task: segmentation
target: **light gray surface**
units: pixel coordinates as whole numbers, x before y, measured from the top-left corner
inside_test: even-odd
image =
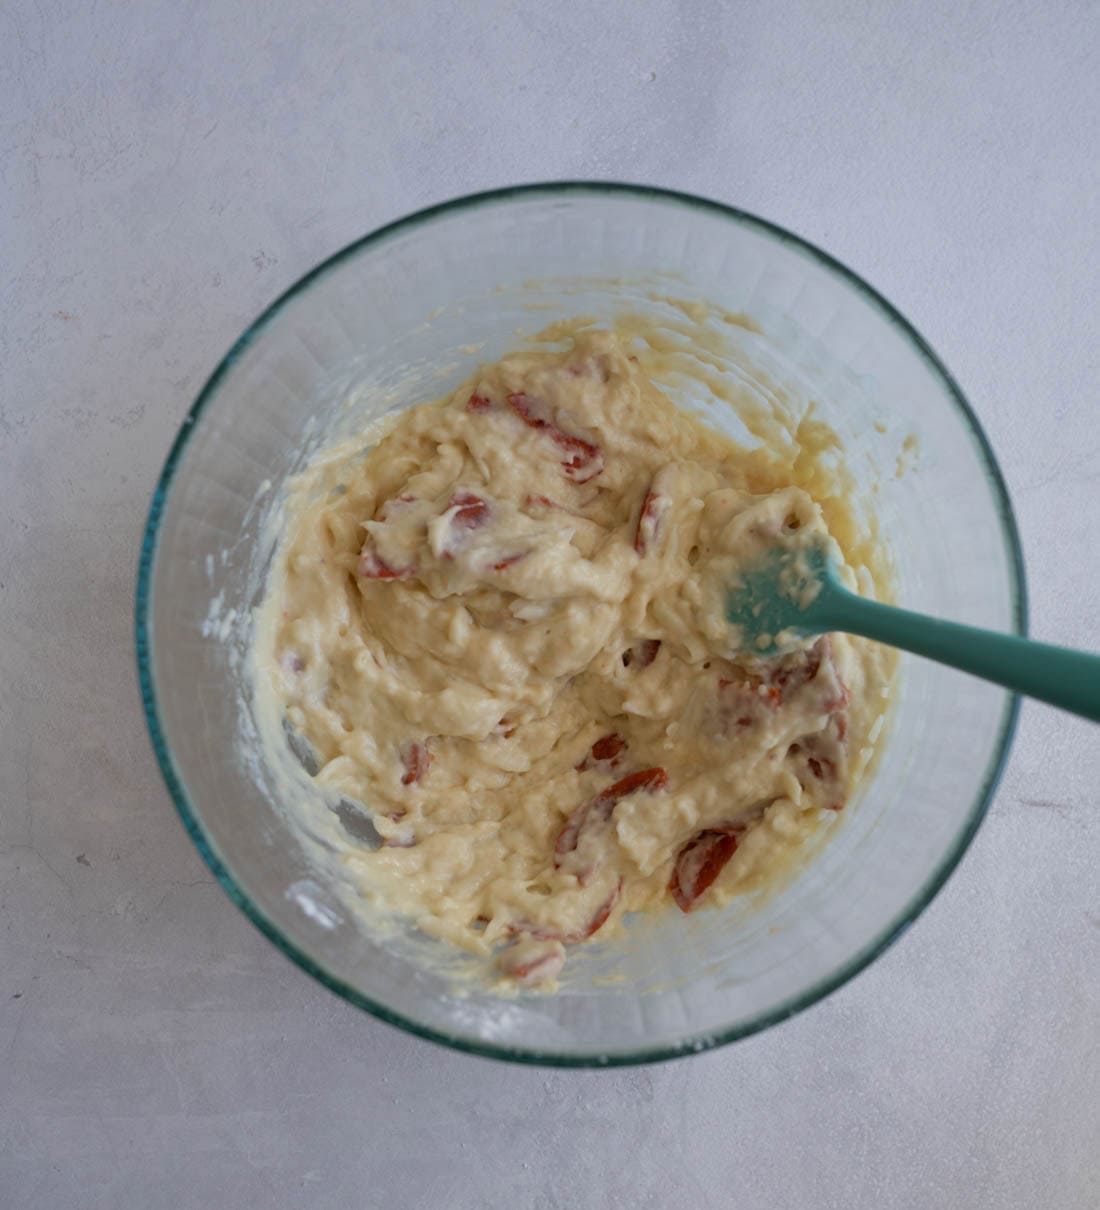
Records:
[[[1091,1207],[1100,1202],[1100,731],[1044,708],[1025,706],[1014,755],[986,826],[945,892],[891,952],[821,1006],[764,1035],[698,1059],[617,1074],[524,1070],[448,1053],[375,1022],[322,990],[276,952],[215,887],[177,822],[145,738],[131,655],[131,591],[146,503],[175,429],[203,379],[247,320],[316,261],[374,225],[457,193],[523,179],[610,176],[700,191],[762,213],[821,243],[880,287],[932,341],[968,391],[999,454],[1020,515],[1036,636],[1100,649],[1096,586],[1100,579],[1100,223],[1100,7],[1080,4],[626,4],[469,3],[443,21],[428,4],[87,3],[16,0],[0,7],[0,1171],[0,1206],[23,1207],[563,1207]]]

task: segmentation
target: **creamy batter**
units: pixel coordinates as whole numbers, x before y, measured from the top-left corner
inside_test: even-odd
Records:
[[[613,332],[578,329],[567,352],[519,352],[484,370],[449,399],[405,411],[373,447],[338,450],[307,474],[280,552],[260,636],[259,671],[264,687],[283,706],[285,726],[331,799],[372,822],[376,848],[348,846],[364,890],[431,933],[493,958],[504,975],[528,983],[553,981],[570,946],[611,933],[625,913],[666,907],[687,912],[760,884],[847,802],[872,753],[890,670],[873,644],[834,634],[766,662],[738,649],[723,604],[737,569],[789,534],[826,533],[823,508],[799,483],[813,488],[816,473],[804,447],[790,467],[761,451],[748,452],[671,404],[644,374],[625,339]]]

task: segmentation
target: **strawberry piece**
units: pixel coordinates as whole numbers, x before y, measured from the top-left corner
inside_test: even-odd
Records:
[[[546,941],[522,935],[518,940],[501,953],[497,961],[502,972],[521,983],[529,985],[552,979],[560,973],[565,961],[565,952],[562,944],[555,940]]]
[[[823,643],[819,641],[804,653],[796,653],[783,662],[774,672],[774,680],[783,697],[787,697],[816,678],[821,668]]]
[[[609,820],[615,805],[615,800],[603,800],[598,796],[579,807],[570,815],[555,844],[555,868],[559,867],[566,856],[576,850],[584,830],[592,831]],[[581,878],[583,883],[591,872],[587,870]]]
[[[523,921],[514,922],[508,926],[509,932],[523,934],[543,941],[557,941],[563,944],[575,944],[587,939],[593,935],[607,922],[621,895],[623,881],[619,879],[616,886],[608,897],[598,908],[587,924],[580,929],[567,932]]]
[[[554,862],[556,868],[560,868],[572,853],[577,850],[584,836],[601,832],[610,820],[616,805],[623,797],[639,791],[653,792],[667,786],[668,776],[664,768],[649,768],[628,774],[579,807],[570,815],[556,842]],[[580,870],[577,876],[582,885],[588,882],[595,871],[595,867]]]
[[[524,392],[510,392],[506,397],[509,405],[521,420],[530,427],[537,429],[545,429],[553,427],[548,420],[539,414],[540,406],[538,402]]]
[[[591,749],[592,758],[597,761],[613,760],[626,748],[626,741],[616,733],[612,733],[594,742]]]
[[[602,472],[604,462],[602,453],[598,446],[575,435],[564,432],[543,415],[544,405],[524,392],[512,392],[507,395],[507,402],[519,418],[530,427],[545,431],[552,441],[567,455],[561,464],[566,476],[578,484],[586,483]]]
[[[795,773],[804,787],[813,782],[819,782],[829,799],[822,804],[829,811],[842,811],[845,802],[842,791],[845,786],[842,774],[846,767],[847,751],[848,716],[845,710],[839,708],[831,714],[820,731],[804,736],[787,749],[788,756],[795,756]]]
[[[470,413],[484,413],[491,409],[492,403],[488,397],[476,393],[472,393],[465,406],[465,410]]]
[[[612,771],[620,763],[621,757],[627,746],[627,741],[617,733],[611,733],[595,741],[586,755],[575,767],[577,771],[584,771],[601,766],[605,766]]]
[[[426,741],[422,742],[414,742],[401,750],[401,761],[405,771],[401,779],[401,784],[407,786],[417,783],[426,775],[432,761],[432,757]]]
[[[714,882],[736,851],[743,831],[742,827],[730,825],[703,830],[682,847],[677,857],[669,885],[669,890],[678,906],[685,913],[691,911],[699,898]]]
[[[832,799],[823,804],[828,810],[841,811],[845,804],[842,793],[843,785],[841,770],[846,754],[845,738],[847,729],[847,715],[841,711],[832,715],[824,729],[818,733],[805,736],[788,748],[788,755],[795,758],[796,774],[805,788],[810,779],[819,782]]]
[[[570,457],[561,463],[566,476],[579,485],[586,483],[600,474],[604,466],[604,459],[599,447],[578,437],[554,429],[551,435],[553,439]]]
[[[827,758],[821,757],[810,756],[807,762],[811,771],[819,780],[823,780],[827,777],[831,778],[836,776],[836,768],[834,763]]]
[[[482,527],[490,521],[492,512],[489,502],[475,494],[465,490],[454,494],[448,502],[446,511],[451,512],[441,554],[444,559],[450,560],[454,558],[456,550],[462,546],[466,537],[469,533]]]
[[[558,501],[544,495],[528,495],[524,502],[524,510],[540,514],[546,511],[554,511],[563,513],[586,520],[583,513],[570,508]]]
[[[820,682],[819,689],[828,693],[822,704],[822,713],[834,714],[846,708],[850,700],[850,692],[839,673],[834,656],[830,637],[826,634],[804,653],[797,653],[785,659],[775,670],[773,680],[780,690],[783,700],[787,700],[797,691],[813,682]]]
[[[573,516],[583,517],[583,514],[569,508],[560,502],[544,495],[529,495],[525,498],[524,507],[529,510],[549,510],[567,513]]]
[[[509,555],[490,565],[490,570],[495,571],[503,571],[517,563],[527,556],[530,552],[524,551]]]
[[[563,510],[563,506],[559,504],[555,501],[544,495],[528,495],[525,500],[525,507],[537,507],[549,509]]]
[[[601,907],[597,911],[589,922],[580,940],[587,939],[596,933],[606,922],[609,918],[620,897],[622,888],[622,880],[620,879],[612,893]]]
[[[644,556],[655,544],[669,509],[669,501],[667,497],[657,493],[651,485],[645,496],[639,514],[634,541],[634,548],[637,554]]]
[[[837,719],[838,738],[843,740],[847,726],[846,708],[851,696],[837,669],[829,636],[824,636],[806,651],[799,651],[766,663],[756,661],[751,669],[726,664],[726,674],[718,677],[719,700],[728,728],[730,714],[737,728],[750,726],[781,706],[796,699],[806,704],[812,712],[829,715]]]
[[[850,690],[841,677],[832,652],[831,642],[826,644],[825,650],[829,668],[836,683],[836,692],[825,702],[824,707],[826,712],[837,717],[840,724],[840,731],[839,738],[844,740],[846,729],[846,711],[851,699]]]
[[[488,521],[490,514],[490,506],[486,500],[470,492],[459,492],[452,497],[448,504],[448,509],[454,509],[450,524],[455,529],[469,531],[480,527]]]
[[[403,507],[416,502],[416,497],[407,494],[391,498],[382,503],[377,512],[375,520],[382,522],[389,520],[392,513],[399,510]]]
[[[636,771],[627,775],[602,792],[599,798],[616,802],[623,797],[639,790],[653,791],[667,786],[668,776],[665,769],[657,767]]]
[[[850,690],[842,678],[834,656],[832,641],[826,634],[819,642],[829,675],[835,683],[835,690],[824,704],[825,712],[835,717],[838,724],[838,739],[843,740],[846,734],[847,718],[845,712],[850,702]]]
[[[384,560],[376,552],[364,548],[361,554],[357,570],[358,577],[366,579],[389,580],[401,580],[410,578],[416,574],[416,566],[402,567],[393,567]]]
[[[635,667],[640,670],[650,666],[656,658],[662,641],[653,639],[645,639],[639,641],[622,653],[622,661],[625,667]]]

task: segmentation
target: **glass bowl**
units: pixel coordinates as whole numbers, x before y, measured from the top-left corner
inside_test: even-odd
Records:
[[[229,896],[282,951],[329,988],[382,1019],[459,1049],[526,1062],[583,1066],[648,1062],[729,1042],[793,1015],[840,986],[885,949],[920,914],[958,862],[989,805],[1014,729],[1017,700],[1000,689],[926,661],[903,659],[888,736],[862,795],[796,877],[763,902],[740,900],[721,911],[670,912],[625,930],[623,939],[573,951],[560,992],[504,995],[457,977],[440,943],[377,928],[327,875],[317,845],[286,815],[259,742],[243,657],[273,549],[272,513],[284,483],[325,442],[387,411],[437,397],[553,319],[581,315],[610,320],[627,309],[670,324],[704,302],[741,344],[743,389],[760,397],[777,388],[809,401],[839,433],[894,561],[899,604],[961,622],[1022,634],[1025,610],[1021,553],[1006,489],[989,446],[960,389],[923,339],[892,306],[844,266],[799,238],[757,217],[692,196],[624,185],[563,182],[494,191],[425,210],[364,237],[300,279],[241,336],[204,387],[182,426],[153,497],[141,554],[135,615],[139,675],[149,729],[166,782],[189,834]],[[713,408],[708,418],[735,431],[736,417]]]

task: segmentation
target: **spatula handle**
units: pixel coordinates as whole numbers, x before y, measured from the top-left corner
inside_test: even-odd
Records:
[[[859,634],[946,664],[1100,723],[1100,655],[1093,654],[940,620],[870,601],[835,586],[815,611],[815,622],[828,628]]]

